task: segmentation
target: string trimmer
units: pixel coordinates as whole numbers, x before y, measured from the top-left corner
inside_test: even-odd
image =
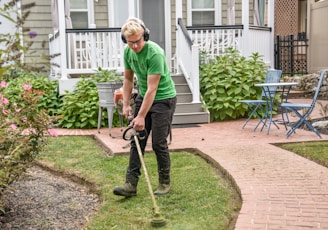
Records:
[[[166,220],[161,216],[159,207],[158,206],[154,195],[146,167],[143,157],[139,141],[146,138],[147,134],[146,130],[140,132],[135,130],[132,126],[129,126],[123,133],[123,139],[126,140],[131,141],[133,138],[136,144],[137,150],[139,157],[144,173],[146,180],[153,205],[154,216],[152,220],[151,221],[151,225],[154,227],[161,227],[166,225]]]

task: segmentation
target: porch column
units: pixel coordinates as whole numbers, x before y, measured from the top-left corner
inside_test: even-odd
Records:
[[[274,11],[275,7],[274,0],[268,0],[268,27],[272,28],[271,29],[270,44],[271,49],[270,50],[270,58],[271,68],[274,68],[274,38],[275,40],[274,33],[275,35],[274,26]]]
[[[182,0],[176,0],[176,19],[175,23],[177,24],[177,20],[178,18],[182,18]]]
[[[59,29],[60,41],[60,59],[61,79],[67,79],[67,51],[66,46],[67,48],[66,37],[66,29],[65,14],[65,10],[61,10],[64,9],[65,9],[65,5],[64,1],[60,0],[57,0],[58,8]],[[65,0],[67,1],[69,0]]]
[[[174,64],[176,69],[175,70],[177,74],[181,73],[182,72],[179,66],[178,62],[177,57],[179,57],[179,49],[176,49],[179,47],[179,43],[180,39],[177,32],[175,32],[176,40],[176,45],[175,52],[176,58],[175,56]],[[176,0],[176,14],[175,23],[177,29],[178,27],[178,18],[183,18],[182,13],[182,0]]]
[[[243,0],[242,3],[242,15],[243,33],[242,37],[243,41],[243,45],[242,50],[243,51],[242,55],[246,57],[248,57],[250,56],[249,45],[249,24],[249,0]]]

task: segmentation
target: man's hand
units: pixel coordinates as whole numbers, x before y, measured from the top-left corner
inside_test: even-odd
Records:
[[[131,124],[136,131],[141,131],[145,129],[145,118],[140,116],[138,116],[134,118],[131,122]]]

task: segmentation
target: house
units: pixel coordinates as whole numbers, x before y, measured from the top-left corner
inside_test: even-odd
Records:
[[[11,35],[15,34],[16,30],[17,30],[16,27],[15,23],[14,23],[11,21],[0,15],[0,19],[1,31],[2,34],[11,34]],[[7,1],[0,1],[0,8],[4,8],[3,7],[6,2]],[[14,12],[8,12],[10,17],[14,17]],[[4,44],[0,43],[0,49],[2,49],[4,48]],[[13,10],[15,9],[17,10],[16,6]]]
[[[246,1],[232,0],[201,1],[183,0],[171,0],[167,1],[149,0],[132,1],[128,0],[101,0],[61,1],[21,0],[22,4],[35,2],[36,4],[26,22],[25,26],[37,32],[38,36],[34,38],[34,44],[24,61],[46,66],[52,76],[63,79],[70,78],[84,72],[91,72],[84,62],[85,68],[65,67],[58,62],[58,52],[51,48],[52,53],[49,57],[49,45],[54,43],[53,39],[60,28],[66,33],[67,26],[62,18],[71,18],[73,29],[82,29],[92,31],[93,26],[97,29],[118,29],[129,16],[142,17],[151,31],[151,39],[156,41],[166,50],[167,58],[171,63],[172,71],[176,71],[176,38],[177,18],[182,18],[184,25],[189,26],[188,31],[192,31],[194,26],[214,25],[223,27],[215,29],[226,32],[231,31],[223,26],[242,26],[242,38],[243,44],[254,43],[243,47],[239,40],[237,49],[241,50],[246,57],[249,53],[258,52],[263,55],[268,66],[273,67],[271,54],[266,54],[267,48],[262,47],[268,44],[259,43],[251,37],[254,32],[254,26],[260,25],[267,29],[271,29],[270,35],[281,35],[296,34],[300,32],[306,32],[309,43],[307,60],[309,72],[313,72],[326,67],[323,61],[327,59],[326,41],[327,33],[323,18],[328,16],[327,0],[250,0]],[[78,63],[73,59],[84,60],[78,56],[69,55],[65,50],[66,65]],[[200,45],[199,50],[212,49],[211,45],[207,42]],[[92,54],[87,49],[82,51],[79,55],[85,58]],[[2,21],[2,34],[9,27]],[[59,11],[54,11],[53,7],[62,4]],[[69,11],[65,13],[65,4],[69,6]],[[2,0],[1,5],[7,2],[12,0]],[[270,40],[269,48],[272,53],[272,45]],[[66,43],[65,48],[69,44],[67,40],[61,40]],[[115,59],[108,66],[115,65]],[[259,40],[264,41],[257,36],[253,36]],[[199,24],[195,20],[202,20]],[[78,52],[79,46],[74,50]],[[53,20],[58,15],[58,20]],[[72,34],[73,30],[67,33]],[[64,52],[60,52],[62,57]],[[249,25],[248,29],[245,25]],[[60,12],[62,17],[59,17]]]
[[[269,69],[274,67],[274,36],[274,0],[210,0],[204,1],[182,0],[142,0],[138,1],[126,0],[53,0],[49,1],[35,0],[22,0],[22,5],[32,1],[36,3],[27,20],[26,26],[38,34],[33,45],[25,57],[26,61],[42,65],[48,66],[49,78],[59,80],[59,90],[62,95],[67,90],[72,90],[81,75],[94,74],[99,66],[105,69],[123,70],[123,53],[124,45],[121,40],[120,28],[129,16],[135,16],[143,19],[146,25],[150,30],[150,38],[161,46],[165,51],[174,79],[183,77],[183,80],[175,80],[178,93],[178,104],[173,123],[200,123],[209,121],[209,113],[203,109],[199,89],[199,54],[205,54],[209,57],[220,55],[229,47],[239,50],[241,54],[247,57],[256,52],[262,56]],[[183,117],[179,120],[178,115],[186,116],[187,112],[192,119]]]
[[[262,14],[262,24],[267,23],[267,27],[255,27],[253,0],[247,1],[193,1],[189,0],[163,1],[158,0],[128,1],[87,0],[83,1],[60,1],[52,0],[52,9],[54,25],[53,33],[49,37],[49,47],[51,59],[51,68],[50,74],[54,77],[66,82],[70,77],[80,74],[91,74],[100,66],[104,68],[115,69],[120,71],[124,68],[122,63],[124,45],[121,41],[120,27],[130,15],[142,18],[151,32],[151,38],[165,49],[168,61],[173,72],[183,72],[187,79],[193,79],[189,74],[197,72],[198,60],[189,60],[193,55],[198,57],[199,50],[213,57],[219,55],[228,47],[233,47],[241,51],[244,56],[248,56],[255,52],[260,52],[269,67],[273,67],[273,0],[268,1],[266,14]],[[192,40],[193,44],[188,44],[188,39]],[[255,0],[264,4],[264,0]]]

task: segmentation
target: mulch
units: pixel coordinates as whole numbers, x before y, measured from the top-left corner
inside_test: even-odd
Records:
[[[22,176],[21,180],[16,182],[11,185],[11,189],[6,190],[3,197],[6,202],[5,209],[6,213],[0,216],[0,229],[7,230],[15,229],[24,230],[39,230],[50,230],[61,229],[70,230],[83,229],[88,221],[89,217],[96,212],[100,204],[100,199],[96,194],[90,193],[88,188],[76,182],[74,182],[65,177],[50,172],[37,166],[33,166]]]

